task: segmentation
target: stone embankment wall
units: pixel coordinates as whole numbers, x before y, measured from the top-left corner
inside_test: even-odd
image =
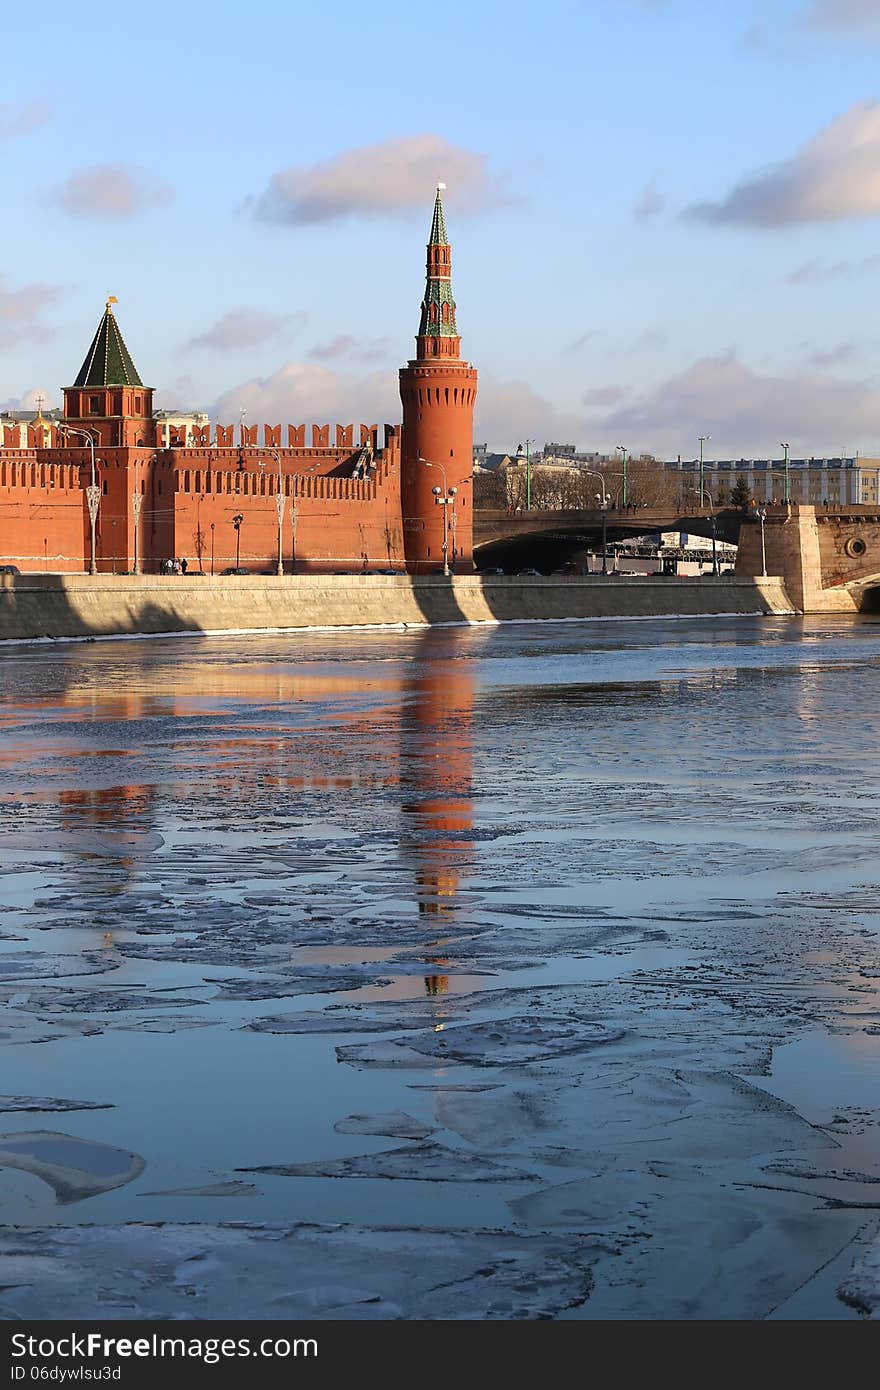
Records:
[[[124,635],[129,634],[434,623],[792,612],[793,607],[779,578],[680,579],[628,577],[536,578],[461,576],[448,580],[442,577],[305,575],[281,578],[272,576],[176,576],[40,575],[0,576],[0,640]]]

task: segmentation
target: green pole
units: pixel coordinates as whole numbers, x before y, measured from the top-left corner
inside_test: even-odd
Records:
[[[527,437],[526,442],[526,451],[527,473],[526,479],[527,493],[526,509],[529,510],[531,505],[530,500],[530,441]]]
[[[628,504],[628,477],[627,472],[628,458],[627,451],[623,451],[623,503],[624,509]]]

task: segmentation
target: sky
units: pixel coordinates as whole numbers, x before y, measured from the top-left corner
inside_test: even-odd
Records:
[[[795,455],[880,454],[880,329],[872,306],[880,295],[880,0],[491,0],[310,4],[278,0],[121,6],[98,0],[27,8],[12,0],[17,15],[5,34],[0,110],[3,203],[0,272],[0,406],[29,408],[39,393],[52,405],[75,377],[110,293],[128,347],[159,408],[204,409],[221,421],[380,423],[400,420],[396,370],[414,353],[434,185],[443,180],[463,354],[481,373],[474,436],[498,451],[557,439],[584,448],[694,458],[704,434],[707,457],[779,457],[785,440]]]

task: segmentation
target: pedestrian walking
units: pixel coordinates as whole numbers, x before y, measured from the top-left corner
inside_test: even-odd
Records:
[[[188,563],[186,558],[181,558],[180,563],[180,570],[182,575],[185,575],[187,573]]]

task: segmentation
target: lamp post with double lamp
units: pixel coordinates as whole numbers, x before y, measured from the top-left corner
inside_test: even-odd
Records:
[[[96,556],[96,524],[100,500],[100,490],[96,476],[95,443],[91,432],[65,424],[59,424],[58,428],[62,435],[76,435],[86,439],[90,452],[90,483],[86,489],[86,493],[90,522],[90,552],[89,573],[93,575],[97,573]]]
[[[606,576],[608,572],[607,563],[607,512],[611,499],[606,487],[604,476],[596,472],[586,471],[583,476],[588,477],[593,477],[599,480],[602,488],[601,494],[596,494],[596,498],[599,502],[602,512],[602,574]]]
[[[624,445],[617,445],[616,449],[622,453],[622,463],[623,467],[622,480],[622,504],[625,509],[628,504],[628,451]]]
[[[448,510],[450,505],[454,508],[454,500],[457,493],[457,488],[448,488],[446,470],[442,465],[419,456],[419,461],[428,467],[438,468],[443,477],[443,488],[436,487],[432,489],[436,504],[443,506],[443,539],[442,544],[443,566],[443,573],[445,577],[449,577],[450,571],[448,560]]]
[[[282,464],[280,452],[272,447],[267,450],[277,461],[277,482],[276,505],[278,536],[278,549],[276,573],[280,576],[284,575],[283,560],[283,521],[285,510],[286,500],[283,489]],[[265,464],[260,460],[260,468],[265,469]]]
[[[786,442],[781,442],[781,446],[784,451],[784,501],[787,506],[790,502],[790,470],[789,451],[790,445]]]
[[[236,570],[240,568],[240,530],[244,518],[242,513],[237,513],[232,518],[232,522],[236,535]]]
[[[215,572],[214,567],[214,542],[215,524],[212,520],[210,524],[211,540],[211,568],[210,572],[213,577]]]

